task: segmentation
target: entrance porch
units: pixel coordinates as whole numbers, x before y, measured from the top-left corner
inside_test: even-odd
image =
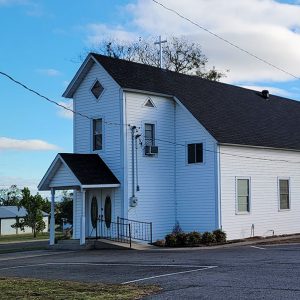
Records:
[[[57,190],[74,190],[73,203],[73,239],[80,239],[80,245],[85,245],[87,237],[91,238],[99,236],[97,232],[110,231],[115,217],[121,214],[121,200],[120,183],[113,173],[100,157],[98,154],[71,154],[61,153],[56,156],[37,188],[41,191],[51,190],[50,238],[49,245],[55,245],[55,194]]]

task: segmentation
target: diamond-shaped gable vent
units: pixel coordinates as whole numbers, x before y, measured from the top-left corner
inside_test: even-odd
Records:
[[[103,87],[98,80],[94,83],[94,84],[91,89],[91,91],[97,100],[99,98],[102,93],[104,89]]]

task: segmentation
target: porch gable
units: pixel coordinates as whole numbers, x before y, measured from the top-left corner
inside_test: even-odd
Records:
[[[101,158],[96,154],[81,154],[59,153],[52,163],[38,186],[39,191],[44,191],[54,189],[60,190],[65,189],[78,189],[91,188],[112,187],[116,187],[120,186],[120,182]]]

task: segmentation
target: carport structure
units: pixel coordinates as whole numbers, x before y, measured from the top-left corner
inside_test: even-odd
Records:
[[[120,182],[101,158],[96,154],[83,154],[59,153],[52,163],[38,186],[39,191],[51,191],[51,203],[50,226],[50,245],[54,245],[55,241],[55,192],[58,190],[74,190],[73,206],[73,229],[73,238],[79,238],[81,245],[85,245],[87,233],[87,224],[91,224],[91,214],[87,211],[86,206],[90,207],[90,203],[88,198],[87,193],[91,196],[100,194],[109,195],[113,195],[114,189],[120,188]],[[96,202],[97,211],[95,212],[96,218],[98,217],[98,202]],[[94,196],[93,199],[100,202],[102,200]],[[113,196],[109,196],[110,201],[114,201]],[[74,199],[76,199],[76,204],[74,204]]]

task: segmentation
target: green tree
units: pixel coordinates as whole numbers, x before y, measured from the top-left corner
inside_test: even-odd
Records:
[[[0,189],[0,205],[7,206],[18,206],[18,204],[22,196],[21,190],[15,185],[11,185],[11,187],[6,189]]]
[[[27,213],[25,217],[17,221],[12,227],[15,228],[20,228],[23,232],[25,229],[25,225],[32,228],[34,239],[37,235],[37,233],[42,232],[45,228],[45,223],[43,220],[43,215],[42,210],[45,206],[47,200],[43,199],[41,195],[37,193],[35,196],[31,195],[30,190],[25,187],[22,191],[22,197],[18,204],[19,209],[22,207],[26,209]]]
[[[196,42],[192,42],[188,39],[184,37],[176,37],[172,36],[167,39],[167,43],[163,44],[162,51],[164,69],[170,70],[175,72],[197,76],[211,80],[218,81],[223,77],[226,77],[227,69],[224,73],[219,71],[214,67],[211,69],[207,69],[208,60],[201,50],[201,45]],[[141,63],[153,66],[159,67],[159,48],[154,44],[154,40],[150,39],[146,40],[141,39],[137,42],[125,42],[114,39],[108,39],[101,42],[91,51],[107,56]]]
[[[64,219],[68,222],[68,223],[73,224],[73,194],[68,192],[69,191],[63,191],[61,201],[56,203],[56,212],[55,210],[56,216],[55,214],[56,220],[56,224],[61,224],[63,218]]]

